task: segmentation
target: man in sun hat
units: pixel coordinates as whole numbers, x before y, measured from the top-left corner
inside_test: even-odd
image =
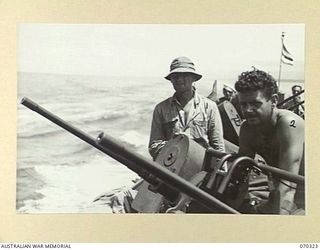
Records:
[[[171,62],[169,74],[165,78],[171,82],[175,91],[174,95],[156,105],[153,114],[152,124],[149,145],[149,151],[154,160],[167,141],[177,135],[182,133],[188,136],[206,148],[211,147],[217,150],[225,151],[221,118],[216,103],[196,93],[193,87],[193,83],[201,79],[202,75],[196,72],[194,64],[188,57],[178,57]]]

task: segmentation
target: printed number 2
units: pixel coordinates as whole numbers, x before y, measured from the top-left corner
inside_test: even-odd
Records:
[[[294,127],[296,127],[295,122],[295,120],[292,120],[290,123],[290,127],[296,128]]]

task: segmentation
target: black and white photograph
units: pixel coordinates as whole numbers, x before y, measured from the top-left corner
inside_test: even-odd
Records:
[[[17,28],[17,138],[16,213],[21,214],[91,213],[121,214],[125,213],[228,214],[241,214],[264,215],[268,214],[304,216],[309,212],[305,197],[305,174],[308,168],[305,164],[305,107],[304,99],[305,83],[305,24],[96,24],[20,23]]]

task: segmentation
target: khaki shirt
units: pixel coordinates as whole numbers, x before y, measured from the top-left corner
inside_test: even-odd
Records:
[[[205,147],[212,147],[217,150],[225,151],[223,136],[223,129],[220,115],[216,103],[195,93],[193,97],[183,108],[176,98],[175,95],[165,100],[157,105],[154,110],[149,145],[149,151],[154,160],[160,150],[168,140],[179,134],[185,134]]]

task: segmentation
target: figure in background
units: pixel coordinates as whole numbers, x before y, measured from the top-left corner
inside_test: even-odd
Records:
[[[224,85],[223,90],[223,97],[220,98],[218,102],[218,104],[219,104],[225,101],[231,101],[231,100],[235,94],[237,92],[234,89],[227,85]]]
[[[304,118],[304,105],[302,104],[298,104],[302,102],[302,98],[301,95],[297,95],[291,100],[286,103],[285,108],[286,108],[292,111],[301,117]],[[294,85],[291,90],[292,90],[292,95],[295,95],[301,92],[302,91],[302,87],[299,85]]]

